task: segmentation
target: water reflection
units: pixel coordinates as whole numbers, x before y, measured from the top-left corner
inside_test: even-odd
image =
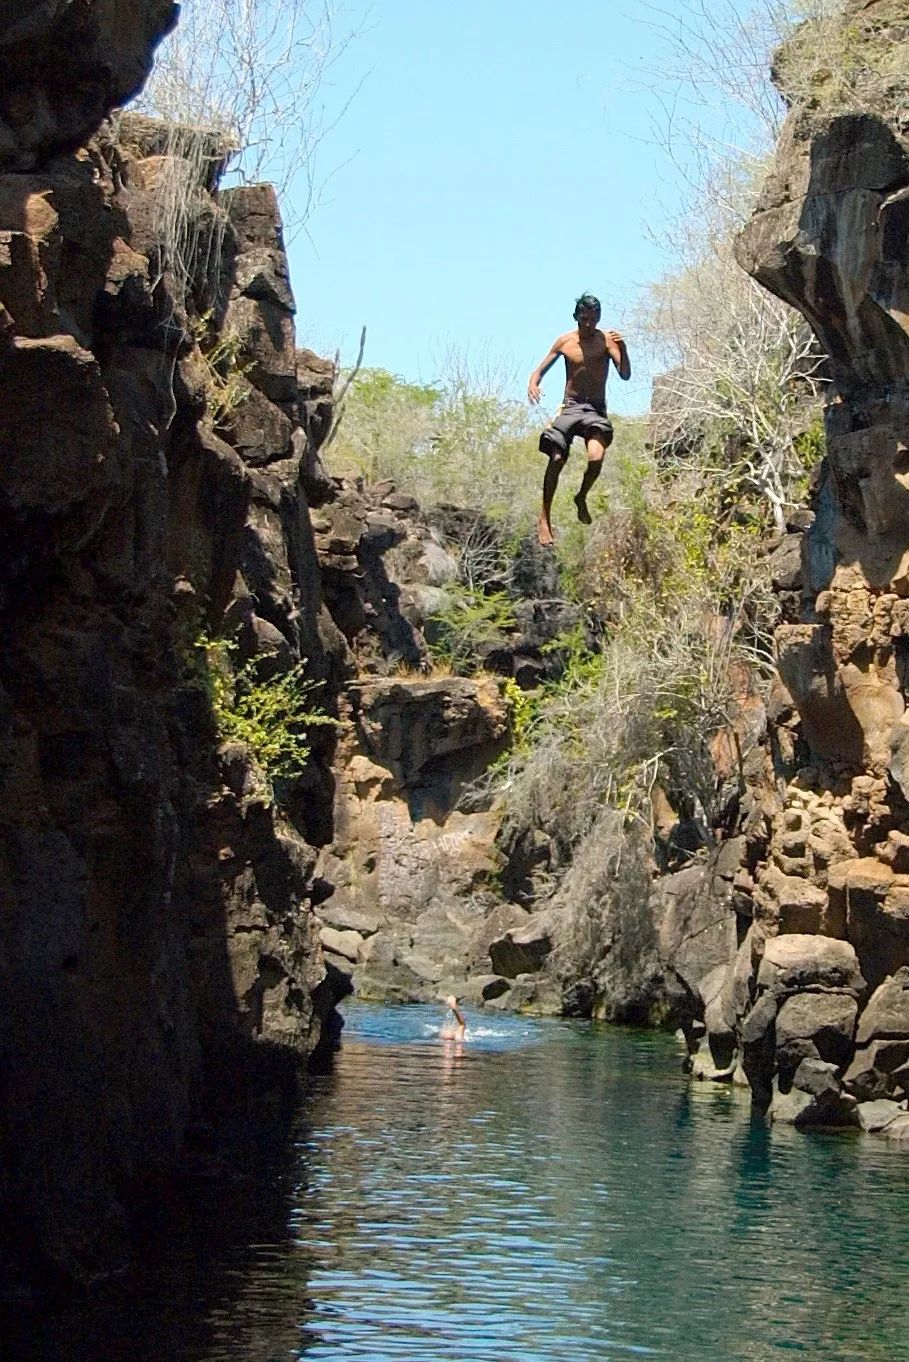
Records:
[[[577,1025],[472,1017],[466,1042],[441,1041],[432,1009],[352,1009],[338,1071],[314,1081],[294,1143],[240,1199],[242,1215],[211,1204],[174,1237],[168,1261],[145,1279],[139,1303],[45,1322],[26,1353],[21,1336],[11,1357],[83,1359],[152,1358],[161,1362],[272,1362],[282,1359],[546,1362],[652,1357],[682,1362],[763,1362],[781,1352],[837,1360],[909,1358],[907,1305],[909,1158],[880,1141],[836,1137],[808,1137],[753,1121],[746,1099],[732,1090],[683,1083],[672,1040]]]

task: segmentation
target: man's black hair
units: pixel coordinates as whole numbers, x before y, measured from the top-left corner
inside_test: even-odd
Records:
[[[601,312],[601,305],[599,300],[591,293],[583,293],[576,301],[573,315],[575,320],[578,320],[578,315],[581,310],[595,310],[599,316]]]

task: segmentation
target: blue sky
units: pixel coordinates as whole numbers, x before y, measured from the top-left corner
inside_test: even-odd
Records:
[[[636,373],[627,386],[612,377],[612,406],[620,412],[642,411],[649,405],[651,371],[643,354],[635,352],[630,306],[639,287],[664,272],[667,257],[650,235],[678,204],[682,186],[652,137],[659,104],[643,72],[659,63],[661,44],[653,25],[602,0],[575,0],[570,6],[531,0],[375,0],[363,28],[333,70],[325,92],[330,111],[363,82],[320,150],[321,171],[334,171],[304,234],[290,246],[292,276],[298,304],[298,343],[353,359],[361,326],[368,326],[366,361],[417,381],[437,378],[447,346],[486,354],[514,368],[513,393],[523,393],[527,375],[558,333],[570,328],[573,299],[581,290],[595,291],[604,302],[604,323],[626,332]],[[544,395],[548,406],[557,403],[559,383],[553,370]]]

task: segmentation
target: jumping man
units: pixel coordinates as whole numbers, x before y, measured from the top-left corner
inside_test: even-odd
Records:
[[[577,301],[573,313],[578,328],[559,337],[529,379],[528,398],[534,404],[540,402],[542,378],[561,356],[565,360],[566,378],[563,402],[553,422],[540,435],[539,449],[550,457],[544,480],[542,509],[538,524],[538,542],[545,547],[553,546],[551,507],[554,494],[574,437],[578,434],[585,439],[588,462],[579,492],[574,498],[580,523],[591,524],[591,518],[587,505],[587,495],[600,474],[605,451],[612,441],[613,429],[606,412],[606,383],[610,358],[624,381],[631,377],[631,365],[621,333],[597,329],[602,309],[597,298],[585,292]]]

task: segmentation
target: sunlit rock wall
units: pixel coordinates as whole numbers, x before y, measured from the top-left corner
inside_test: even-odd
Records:
[[[909,783],[906,778],[909,606],[909,128],[884,110],[895,87],[907,88],[906,5],[891,3],[849,5],[842,34],[850,62],[863,61],[863,43],[888,41],[888,84],[881,84],[881,112],[796,99],[783,131],[774,164],[756,211],[738,241],[737,258],[758,281],[803,313],[829,357],[830,385],[826,410],[827,455],[813,499],[814,520],[802,541],[802,616],[777,631],[779,682],[770,703],[773,779],[763,798],[763,844],[749,874],[753,921],[734,968],[718,979],[707,1009],[710,1072],[731,1075],[740,1061],[758,1101],[780,1119],[833,1124],[856,1121],[856,1103],[872,1097],[906,1098],[909,1031],[902,1022],[888,1038],[897,1048],[880,1054],[873,1081],[851,1063],[855,1045],[867,1049],[875,1000],[909,962]],[[785,79],[786,50],[777,62]]]

